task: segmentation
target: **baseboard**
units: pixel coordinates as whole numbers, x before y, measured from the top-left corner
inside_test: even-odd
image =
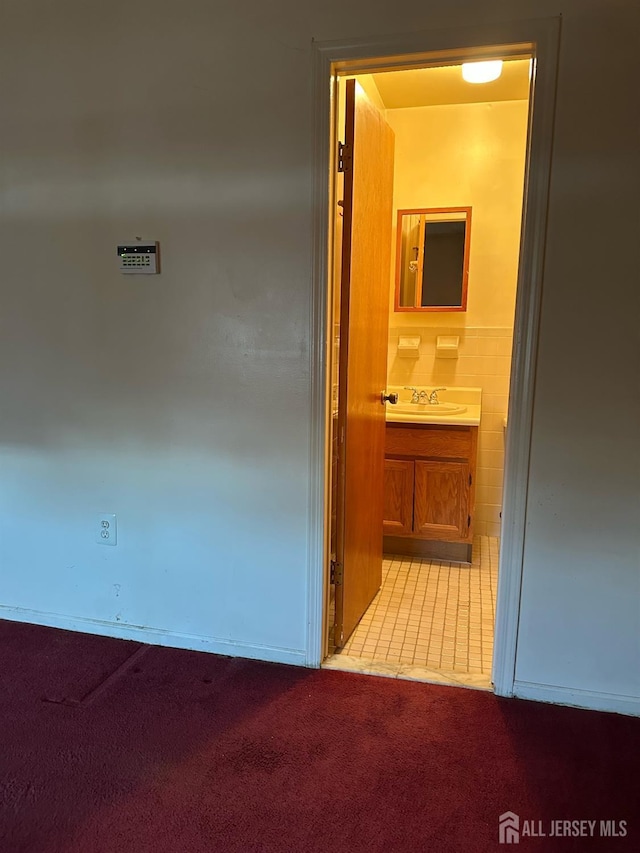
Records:
[[[515,680],[513,688],[513,695],[519,698],[600,711],[613,712],[633,716],[640,716],[640,697],[636,697],[547,685]]]
[[[305,651],[264,645],[241,643],[222,639],[123,624],[6,606],[0,605],[0,619],[11,621],[34,624],[67,630],[135,641],[148,644],[264,661],[305,666],[307,657]]]
[[[431,559],[462,563],[470,566],[472,557],[472,545],[468,543],[461,543],[436,540],[428,540],[409,537],[383,535],[383,552],[385,556],[411,556],[426,559]]]

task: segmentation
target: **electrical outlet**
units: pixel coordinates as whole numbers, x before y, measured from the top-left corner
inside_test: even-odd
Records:
[[[117,527],[115,514],[99,514],[97,521],[97,533],[96,540],[98,544],[114,546],[117,544]]]

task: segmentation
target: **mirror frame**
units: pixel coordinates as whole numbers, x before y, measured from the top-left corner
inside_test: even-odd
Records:
[[[423,208],[399,209],[397,213],[396,230],[396,265],[395,288],[395,304],[394,311],[399,312],[465,312],[467,308],[471,223],[472,207]],[[420,306],[422,291],[422,281],[416,289],[416,306],[400,306],[400,293],[402,257],[402,216],[409,214],[445,214],[448,213],[466,213],[465,243],[464,248],[462,283],[462,296],[460,306]]]

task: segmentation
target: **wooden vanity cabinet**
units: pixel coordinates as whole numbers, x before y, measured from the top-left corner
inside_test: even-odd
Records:
[[[387,423],[385,446],[385,481],[383,530],[385,551],[390,553],[432,556],[470,561],[473,536],[473,524],[477,443],[478,428],[473,426],[451,426]],[[436,543],[448,543],[444,546],[434,547]]]
[[[383,533],[393,535],[410,535],[413,531],[415,467],[414,461],[386,457],[384,471],[384,510]]]

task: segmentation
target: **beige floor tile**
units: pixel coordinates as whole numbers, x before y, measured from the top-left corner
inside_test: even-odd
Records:
[[[390,664],[415,664],[447,672],[489,677],[492,660],[493,630],[495,615],[495,591],[497,587],[498,541],[482,535],[474,541],[472,567],[466,567],[447,562],[385,557],[383,564],[383,586],[344,648],[336,652],[351,660],[360,659]]]

